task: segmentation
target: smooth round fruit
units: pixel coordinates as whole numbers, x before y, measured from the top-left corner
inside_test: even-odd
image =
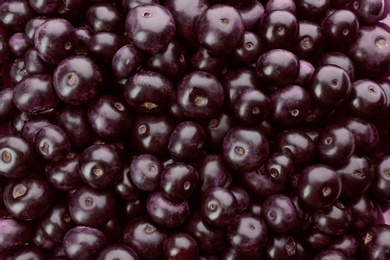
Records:
[[[202,119],[209,118],[216,115],[222,108],[224,101],[223,87],[216,77],[209,73],[201,71],[195,71],[186,75],[180,82],[177,88],[177,94],[176,99],[177,103],[186,117],[197,119]]]
[[[123,234],[123,243],[129,246],[135,250],[138,254],[140,258],[148,260],[157,259],[161,258],[163,255],[163,245],[168,236],[166,231],[162,228],[144,216],[143,217],[132,219],[125,227]]]
[[[166,198],[163,192],[156,192],[150,194],[146,202],[146,209],[149,215],[154,221],[160,225],[168,228],[172,228],[177,227],[181,225],[187,221],[190,215],[190,207],[187,201],[178,202],[174,202]]]
[[[208,190],[203,194],[201,202],[201,214],[205,221],[211,225],[219,227],[226,226],[231,220],[234,215],[238,213],[238,206],[237,201],[234,195],[231,191],[221,187],[215,187]]]
[[[205,10],[199,17],[196,23],[196,27],[199,43],[213,54],[220,55],[229,53],[235,50],[242,42],[244,34],[244,25],[240,14],[235,8],[227,5],[213,5]]]
[[[331,167],[327,165],[318,164],[314,164],[306,167],[298,177],[297,186],[297,194],[299,199],[305,206],[310,208],[319,210],[327,208],[332,205],[337,201],[341,194],[342,184],[342,180],[340,175]]]
[[[35,219],[43,215],[50,205],[53,200],[53,192],[52,188],[45,178],[40,175],[34,173],[26,177],[19,179],[14,179],[8,182],[8,183],[4,190],[3,198],[5,207],[12,216],[20,220],[30,220]]]
[[[266,223],[260,218],[251,213],[242,213],[242,214],[235,216],[232,221],[228,224],[227,229],[227,237],[232,247],[238,251],[244,253],[251,253],[257,251],[259,247],[263,246],[267,240],[268,236],[268,231]]]
[[[71,196],[69,202],[69,210],[71,218],[75,224],[79,225],[83,225],[93,227],[101,227],[107,223],[112,217],[114,213],[115,209],[115,203],[114,196],[111,191],[107,190],[99,190],[91,188],[87,186],[82,186],[75,190]]]
[[[140,260],[140,259],[138,255],[132,248],[122,244],[113,244],[104,248],[99,254],[96,259],[99,260],[116,260],[114,259],[121,260]]]
[[[74,105],[79,105],[87,103],[97,95],[102,89],[102,76],[99,68],[93,60],[85,56],[73,56],[66,59],[63,59],[57,66],[53,74],[53,85],[56,92],[60,99],[67,103]]]
[[[55,65],[62,61],[65,58],[71,56],[74,52],[75,48],[77,44],[77,39],[74,27],[71,23],[64,19],[58,18],[52,18],[54,19],[49,19],[37,28],[34,37],[34,46],[37,50],[41,58],[48,63]]]
[[[171,13],[163,6],[156,4],[146,4],[140,5],[131,8],[127,15],[125,25],[125,30],[127,34],[127,39],[140,49],[151,53],[155,53],[165,49],[173,38],[176,28],[174,19]]]
[[[1,218],[0,219],[0,252],[20,248],[30,239],[32,231],[29,223],[24,221],[19,220],[9,217]]]
[[[95,228],[88,227],[84,226],[78,226],[69,230],[65,235],[63,244],[66,255],[68,258],[77,260],[75,259],[85,260],[90,259],[96,257],[98,253],[102,250],[106,242],[106,238],[103,232]]]
[[[294,204],[292,200],[288,196],[281,194],[273,194],[266,199],[263,203],[262,208],[263,217],[269,228],[275,231],[280,233],[282,232],[286,232],[290,230],[295,226],[298,219],[298,213]]]
[[[166,258],[173,258],[179,260],[193,260],[197,259],[199,251],[198,245],[195,239],[187,233],[174,233],[167,238],[164,242],[163,249],[165,259]]]
[[[236,170],[245,171],[250,171],[255,169],[261,165],[267,158],[269,154],[269,146],[268,141],[265,135],[262,131],[252,127],[237,126],[232,129],[228,132],[224,138],[223,142],[222,153],[223,157],[228,165],[232,168]]]

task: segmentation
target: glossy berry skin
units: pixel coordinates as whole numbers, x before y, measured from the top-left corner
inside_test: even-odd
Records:
[[[0,220],[0,252],[7,251],[5,250],[10,250],[22,247],[30,238],[32,233],[31,225],[27,222],[23,221],[10,217],[2,217]]]
[[[56,92],[60,99],[69,104],[75,105],[79,105],[87,103],[101,91],[102,85],[102,76],[98,67],[90,58],[83,56],[73,56],[61,61],[56,68],[53,74],[53,85]]]
[[[358,197],[352,202],[348,204],[348,208],[350,209],[352,216],[353,221],[350,224],[351,228],[358,231],[365,231],[369,228],[374,224],[378,217],[378,209],[376,203],[366,194],[365,194]]]
[[[222,187],[215,187],[208,190],[203,194],[201,202],[201,213],[204,220],[208,223],[213,226],[220,227],[226,226],[231,220],[233,216],[238,213],[238,206],[237,201],[232,192]]]
[[[31,170],[31,166],[36,156],[34,147],[30,144],[23,138],[19,136],[13,135],[8,135],[0,138],[0,175],[11,179],[20,178],[29,174]]]
[[[29,76],[29,75],[28,71],[24,69],[24,59],[20,59],[15,59],[10,66],[9,72],[10,78],[11,86],[14,86],[24,79]]]
[[[191,64],[190,56],[187,49],[178,41],[172,40],[165,49],[161,51],[150,56],[147,61],[147,69],[151,70],[161,74],[171,79],[171,81],[175,82],[179,80],[186,74],[189,72]]]
[[[158,112],[168,107],[171,102],[173,98],[174,92],[173,87],[169,79],[165,77],[158,73],[151,71],[140,71],[134,75],[129,78],[126,83],[124,89],[124,97],[126,101],[130,106],[130,107],[139,112],[146,113],[153,113]]]
[[[140,260],[139,256],[138,255],[132,248],[122,244],[113,244],[104,248],[99,254],[96,259],[99,260],[112,260],[116,259],[123,260],[127,259],[130,260]]]
[[[121,179],[114,185],[114,190],[118,196],[119,195],[122,198],[128,201],[134,201],[138,199],[139,199],[142,194],[141,190],[138,189],[135,185],[131,179],[130,174],[130,167],[125,167],[121,175]]]
[[[36,149],[43,159],[50,161],[59,161],[63,159],[70,151],[71,146],[67,136],[63,130],[59,127],[55,125],[48,125],[41,128],[37,133],[34,140],[34,144]]]
[[[11,213],[13,217],[22,220],[30,220],[35,219],[41,216],[49,207],[53,199],[53,191],[49,183],[40,175],[33,174],[28,176],[21,179],[16,179],[9,182],[8,183],[4,191],[3,198],[6,209]]]
[[[313,22],[309,21],[299,21],[299,33],[297,41],[295,45],[295,52],[299,59],[301,59],[313,62],[317,61],[319,57],[322,53],[325,46],[325,39],[323,34],[322,29],[319,25]]]
[[[99,251],[103,249],[106,242],[106,238],[103,232],[95,228],[83,226],[78,226],[69,230],[66,234],[64,238],[63,245],[67,257],[71,259],[76,259],[85,260],[95,258]]]
[[[88,55],[89,55],[95,60],[107,63],[111,63],[111,61],[116,52],[125,44],[124,40],[122,36],[114,33],[108,32],[99,32],[94,34],[93,34],[91,38],[88,42],[86,47]]]
[[[135,186],[142,190],[147,191],[157,191],[160,186],[160,179],[163,168],[159,159],[152,155],[148,154],[142,154],[137,156],[131,161],[130,168],[130,176]]]
[[[374,177],[374,172],[373,165],[367,157],[362,157],[353,155],[341,165],[343,166],[336,169],[340,175],[342,179],[343,188],[342,189],[341,197],[345,199],[355,199],[367,191],[371,185],[373,181]]]
[[[25,245],[17,250],[13,251],[12,251],[7,255],[7,259],[13,260],[20,259],[42,259],[46,258],[46,255],[44,250],[33,244],[27,244],[29,245]]]
[[[299,26],[298,21],[295,15],[285,10],[273,10],[275,11],[266,12],[261,21],[258,27],[257,31],[262,41],[268,48],[273,49],[291,49],[298,36],[299,30]]]
[[[122,207],[120,207],[120,213],[121,213],[128,219],[135,219],[133,218],[139,217],[146,214],[145,203],[144,199],[136,199],[138,200],[130,201],[126,201],[124,202]]]
[[[161,227],[157,225],[147,217],[141,217],[130,220],[125,227],[123,234],[123,243],[129,246],[136,251],[141,259],[160,259],[163,255],[163,245],[166,240],[168,236],[166,231]]]
[[[294,166],[293,159],[285,154],[281,153],[275,153],[270,155],[265,163],[264,171],[272,180],[276,182],[281,183],[285,182],[290,179],[294,172]]]
[[[333,108],[339,105],[348,98],[352,90],[351,82],[349,77],[346,71],[341,68],[337,66],[331,65],[326,65],[321,67],[317,68],[312,77],[312,80],[309,87],[310,93],[315,102],[325,107],[331,107]]]
[[[9,45],[9,49],[12,53],[14,55],[17,57],[23,57],[27,51],[31,46],[26,36],[22,33],[16,33],[10,37],[8,47]]]
[[[316,142],[317,154],[322,161],[330,165],[338,166],[342,164],[351,157],[354,152],[355,148],[355,140],[353,134],[346,128],[342,126],[337,124],[333,124],[322,130]]]
[[[328,249],[332,250],[336,250],[340,252],[346,256],[348,258],[355,257],[358,252],[359,243],[356,237],[350,234],[343,234],[339,236],[338,236],[328,245]]]
[[[122,98],[116,96],[110,95],[101,95],[90,102],[88,109],[88,120],[90,125],[95,132],[100,136],[106,139],[111,139],[109,140],[117,139],[124,136],[128,131],[130,127],[131,123],[131,112],[126,103]]]
[[[237,98],[244,90],[249,89],[255,89],[261,87],[261,82],[256,74],[255,70],[246,68],[238,68],[228,71],[221,79],[221,83],[224,88],[225,99],[224,97],[225,102],[232,111],[234,111],[234,103]]]
[[[86,148],[80,156],[79,163],[80,174],[81,178],[85,183],[93,188],[98,189],[105,189],[110,187],[114,185],[121,177],[123,165],[121,158],[117,151],[112,146],[105,144],[96,144]]]
[[[255,33],[248,31],[247,30],[244,34],[242,44],[235,49],[234,53],[233,53],[236,60],[243,63],[250,63],[256,61],[260,55],[263,50],[263,45],[260,38]]]
[[[349,57],[345,54],[341,52],[333,51],[332,52],[328,52],[322,55],[318,62],[318,67],[321,67],[325,65],[334,65],[339,67],[346,71],[352,83],[355,79],[355,66]]]
[[[344,233],[349,226],[352,221],[352,216],[350,210],[341,203],[337,203],[329,208],[323,210],[317,211],[313,214],[313,222],[316,227],[323,232],[327,234],[334,235],[339,235]]]
[[[178,202],[174,202],[170,200],[165,196],[163,192],[150,193],[150,194],[146,201],[146,209],[149,215],[155,222],[164,227],[171,228],[177,227],[181,225],[187,221],[190,216],[190,207],[187,201]]]
[[[123,20],[122,15],[117,8],[109,4],[105,3],[99,3],[101,4],[96,4],[89,7],[86,13],[86,24],[89,29],[94,33],[99,32],[106,32],[121,33],[123,30]]]
[[[324,250],[317,254],[313,259],[316,260],[323,260],[327,259],[340,260],[347,260],[346,256],[345,256],[340,252],[336,250]]]
[[[298,248],[297,241],[294,237],[287,233],[275,233],[271,235],[270,235],[264,247],[266,252],[267,259],[286,259],[291,258],[298,257]]]
[[[24,67],[29,74],[42,74],[51,72],[51,66],[49,65],[40,58],[35,48],[31,48],[26,51],[26,52],[24,56]]]
[[[312,227],[305,231],[303,235],[303,241],[306,246],[311,249],[316,251],[325,249],[330,243],[331,242],[333,237],[332,236],[321,231],[314,226],[312,226]]]
[[[89,40],[92,38],[92,32],[85,26],[80,26],[82,27],[77,27],[75,28],[77,40],[77,46],[75,51],[77,55],[80,55],[87,54],[88,50],[87,48]]]
[[[139,5],[133,8],[128,12],[125,24],[125,29],[128,41],[134,43],[135,46],[144,51],[152,53],[155,53],[165,49],[173,38],[176,28],[174,19],[171,13],[163,6],[156,4],[145,4],[143,5]]]
[[[270,94],[270,98],[272,105],[270,118],[276,123],[280,125],[287,126],[293,125],[303,120],[308,114],[310,110],[311,106],[311,99],[308,91],[301,87],[296,85],[288,85],[277,90]]]
[[[140,68],[144,60],[144,54],[137,48],[133,44],[129,44],[120,48],[115,54],[112,59],[112,70],[116,77],[120,79],[124,79],[129,77]]]
[[[285,85],[292,84],[295,80],[298,75],[299,71],[299,61],[296,55],[286,50],[282,49],[275,49],[264,53],[260,56],[256,62],[256,72],[261,80],[267,83],[278,85]]]
[[[224,94],[222,85],[216,77],[209,73],[200,71],[195,71],[186,75],[180,82],[177,88],[177,94],[176,99],[179,106],[182,110],[185,116],[196,119],[200,119],[209,118],[216,115],[221,109],[224,103]]]
[[[390,176],[389,172],[390,158],[388,155],[382,155],[376,162],[374,168],[375,171],[374,180],[371,187],[373,193],[375,197],[381,201],[387,202],[390,201],[390,194],[389,190],[390,182]]]
[[[328,207],[333,205],[339,198],[341,193],[342,185],[342,180],[340,175],[331,167],[326,165],[320,164],[314,164],[306,167],[303,171],[299,176],[297,182],[297,194],[299,199],[304,206],[319,210],[324,209]]]
[[[197,36],[200,44],[212,53],[220,55],[229,53],[233,51],[241,44],[245,29],[241,16],[235,8],[225,5],[213,5],[204,11],[199,17],[196,23]]]
[[[357,117],[347,117],[340,121],[340,124],[348,128],[353,135],[355,140],[355,153],[362,155],[369,155],[378,144],[379,140],[379,136],[378,131],[375,125],[370,122]]]
[[[191,64],[194,69],[210,73],[217,76],[225,73],[228,67],[231,62],[231,58],[228,54],[222,55],[217,55],[212,53],[204,47],[200,45],[191,58]]]
[[[226,247],[226,228],[219,228],[211,225],[206,222],[202,217],[201,213],[199,211],[195,211],[187,223],[186,230],[197,242],[200,251],[204,254],[213,255],[220,251]]]
[[[338,49],[343,49],[344,46],[353,42],[357,36],[360,26],[358,18],[354,12],[347,10],[338,10],[328,16],[323,25],[324,30],[324,34],[328,44],[329,44]]]
[[[271,101],[262,91],[255,89],[249,89],[242,92],[237,98],[234,104],[234,111],[236,116],[242,123],[246,124],[250,124],[259,123],[268,118],[271,112],[271,108],[272,106]]]
[[[24,28],[24,33],[27,38],[31,44],[34,44],[34,37],[36,29],[43,23],[49,19],[45,16],[38,16],[33,18],[27,22]]]
[[[70,153],[61,160],[57,162],[53,162],[46,164],[45,169],[45,173],[47,181],[54,187],[59,190],[66,191],[70,191],[75,189],[82,185],[82,180],[80,175],[79,166],[79,155],[74,153]]]
[[[34,11],[29,5],[28,1],[20,0],[12,0],[10,1],[5,1],[1,3],[0,8],[0,18],[1,16],[0,23],[1,27],[6,29],[8,31],[12,32],[23,31],[24,26],[28,21],[34,17]]]
[[[266,199],[263,203],[262,207],[262,211],[263,217],[269,228],[275,231],[280,233],[282,232],[286,232],[292,229],[295,225],[298,219],[298,214],[294,204],[292,200],[288,196],[281,194],[273,194]]]
[[[192,46],[197,44],[196,23],[198,18],[210,5],[209,1],[205,0],[189,1],[191,2],[180,0],[166,0],[164,5],[171,13],[175,20],[177,34],[181,40],[182,38],[186,44],[190,44]]]
[[[267,226],[264,220],[255,215],[251,213],[243,213],[234,217],[227,227],[227,237],[232,247],[236,250],[242,253],[252,253],[258,250],[258,248],[264,245],[268,237],[268,231]]]
[[[265,6],[265,11],[268,12],[276,10],[285,10],[290,12],[295,15],[296,15],[296,6],[294,1],[292,0],[269,0]]]
[[[233,194],[236,199],[238,207],[237,212],[240,213],[247,209],[250,203],[250,196],[248,192],[243,188],[239,186],[231,186],[233,187],[228,187],[228,188]]]
[[[192,165],[180,162],[175,162],[167,166],[166,166],[161,175],[161,187],[162,191],[167,198],[175,202],[182,202],[190,198],[199,187],[199,175],[195,168]]]
[[[360,244],[360,248],[361,256],[366,259],[377,259],[384,260],[390,257],[389,250],[390,248],[388,243],[390,235],[390,229],[389,225],[383,224],[378,224],[371,227],[364,236],[363,239],[364,242]]]
[[[379,21],[384,13],[386,5],[386,2],[382,0],[361,0],[356,3],[354,2],[350,2],[346,7],[352,11],[358,16],[361,23],[367,25],[373,25],[378,21]]]
[[[246,189],[251,196],[255,197],[260,200],[265,200],[269,196],[281,192],[285,187],[285,183],[280,183],[274,181],[268,176],[261,171],[261,169],[256,169],[256,170],[244,172],[240,172],[239,178],[239,182],[242,186],[242,187]]]
[[[221,150],[223,139],[227,132],[232,128],[237,125],[237,121],[235,117],[231,113],[227,112],[222,112],[208,120],[203,123],[203,128],[206,134],[206,144],[209,151],[218,152]]]
[[[115,209],[115,205],[114,196],[111,191],[107,190],[99,190],[91,188],[87,186],[81,186],[70,196],[69,203],[69,210],[71,218],[76,225],[86,225],[92,227],[101,227],[107,223],[112,217]]]
[[[224,137],[222,151],[222,155],[228,165],[232,168],[236,170],[243,171],[250,171],[255,169],[261,165],[267,158],[269,154],[269,144],[267,139],[265,135],[262,131],[252,127],[238,126],[230,130]]]
[[[15,105],[20,111],[25,112],[29,114],[37,114],[47,112],[52,110],[59,105],[59,100],[54,90],[52,83],[52,77],[47,74],[35,74],[27,77],[21,81],[15,86],[14,90],[13,101]]]
[[[13,102],[13,89],[11,88],[6,88],[1,90],[0,91],[0,120],[5,121],[11,119],[17,112],[18,111],[16,107]]]
[[[197,171],[199,175],[199,192],[203,194],[205,192],[209,189],[215,187],[221,187],[228,188],[232,180],[232,174],[230,169],[227,165],[223,158],[220,154],[208,154],[199,161],[197,165]]]
[[[386,97],[384,92],[382,88],[378,84],[371,80],[364,79],[353,82],[350,97],[346,105],[349,111],[354,115],[363,119],[368,119],[373,117],[381,113],[385,109],[386,105]]]
[[[38,27],[35,33],[34,38],[34,45],[38,52],[41,58],[48,63],[55,65],[62,61],[65,58],[73,54],[77,44],[77,39],[74,27],[67,20],[59,18],[52,18],[54,19],[49,19]]]
[[[51,124],[49,120],[50,118],[45,117],[45,115],[41,115],[43,116],[38,116],[30,118],[23,126],[22,132],[21,133],[24,139],[25,138],[29,143],[33,144],[35,136],[37,133],[41,128]]]
[[[312,224],[312,212],[305,208],[299,200],[297,194],[295,193],[290,195],[290,197],[295,206],[297,213],[297,220],[294,226],[291,230],[292,232],[297,233],[302,233],[307,230],[309,229],[309,228]]]
[[[168,147],[170,153],[173,158],[178,161],[191,161],[196,160],[200,158],[204,151],[205,137],[205,133],[202,127],[197,123],[193,121],[184,121],[178,124],[172,133],[169,140]]]
[[[169,138],[174,129],[175,126],[172,120],[168,115],[164,114],[156,113],[158,114],[146,114],[138,115],[134,118],[130,129],[130,133],[129,138],[133,148],[139,153],[146,153],[154,155],[160,155],[168,153],[167,145],[168,147]]]
[[[356,40],[349,46],[346,54],[350,57],[356,67],[357,73],[361,78],[373,78],[378,76],[382,74],[385,68],[389,67],[390,49],[390,33],[378,26],[368,26],[360,28]],[[365,55],[361,55],[362,52]]]
[[[305,20],[311,20],[315,21],[320,19],[326,12],[329,9],[330,5],[330,1],[328,0],[319,0],[321,1],[313,0],[297,0],[295,2],[297,9],[298,17]]]
[[[83,149],[91,138],[93,131],[89,123],[87,115],[87,107],[79,106],[72,106],[64,106],[59,112],[57,118],[57,124],[66,134],[72,147],[77,150],[83,150]]]
[[[29,3],[32,9],[33,8],[37,13],[42,14],[50,14],[56,11],[60,8],[60,3],[62,3],[58,0],[51,1],[43,0],[37,1],[29,0]]]
[[[74,227],[74,224],[70,216],[69,210],[68,203],[64,202],[60,202],[47,210],[40,220],[40,227],[43,231],[47,238],[52,240],[56,242],[62,242],[65,235],[68,230]]]
[[[173,258],[179,260],[193,260],[197,259],[199,251],[198,245],[195,239],[188,234],[189,233],[185,233],[179,232],[181,233],[175,233],[169,236],[164,242],[163,249],[164,257],[170,259],[168,258]]]

